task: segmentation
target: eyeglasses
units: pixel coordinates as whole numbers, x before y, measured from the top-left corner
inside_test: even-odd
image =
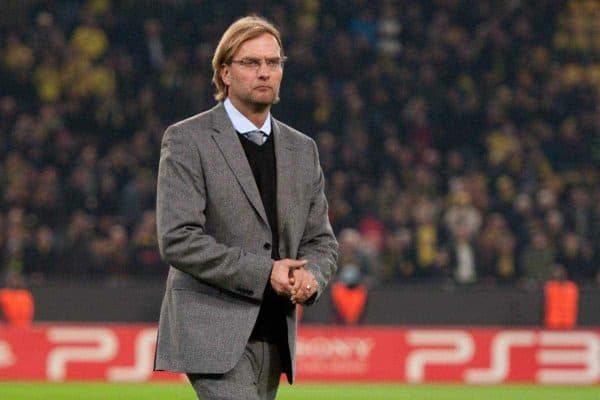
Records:
[[[235,63],[249,70],[258,71],[263,63],[262,59],[253,58],[247,57],[249,58],[245,58],[238,60],[231,60],[230,63]],[[283,58],[269,58],[264,60],[265,63],[268,69],[272,70],[276,70],[283,67],[285,61],[285,57]]]

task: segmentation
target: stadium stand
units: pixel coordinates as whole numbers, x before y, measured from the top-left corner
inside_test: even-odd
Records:
[[[434,0],[426,1],[287,1],[271,5],[261,0],[217,2],[162,0],[147,8],[141,1],[59,1],[26,0],[4,4],[0,22],[0,249],[2,273],[21,272],[32,286],[53,278],[118,280],[128,278],[163,278],[166,272],[156,248],[154,205],[156,172],[162,134],[168,124],[212,106],[210,59],[220,31],[236,17],[255,10],[273,20],[282,30],[288,57],[280,101],[273,113],[313,137],[319,145],[334,229],[352,250],[341,257],[356,265],[370,286],[388,282],[451,281],[459,285],[527,285],[550,278],[554,264],[563,264],[570,279],[585,287],[600,283],[600,109],[599,105],[600,7],[598,1],[584,0],[522,2]]]

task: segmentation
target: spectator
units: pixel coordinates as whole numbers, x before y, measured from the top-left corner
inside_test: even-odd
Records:
[[[25,266],[25,256],[26,250],[30,243],[29,237],[29,230],[26,224],[26,217],[23,209],[19,208],[13,208],[8,212],[7,217],[6,239],[4,251],[4,261],[3,259],[4,268],[3,275],[17,277],[23,273]]]
[[[597,35],[590,27],[597,13],[586,11],[584,1],[498,4],[483,0],[473,12],[461,2],[429,2],[351,1],[342,9],[335,1],[304,4],[286,0],[279,7],[253,10],[276,20],[290,45],[285,75],[289,82],[305,82],[284,87],[277,114],[318,140],[334,230],[361,229],[360,223],[368,217],[384,225],[367,233],[361,272],[380,281],[430,279],[452,273],[457,231],[467,224],[479,281],[509,283],[530,274],[539,230],[544,232],[573,278],[591,283],[599,274],[600,230],[599,142],[595,137],[600,114],[597,72],[586,60],[599,54]],[[117,2],[22,2],[3,19],[0,49],[0,77],[3,90],[0,100],[0,211],[6,215],[2,246],[2,272],[26,267],[38,233],[53,238],[54,248],[43,263],[46,277],[86,273],[107,276],[116,255],[106,251],[112,226],[115,244],[126,243],[133,265],[116,267],[120,274],[148,270],[146,257],[151,223],[144,211],[153,208],[156,170],[162,132],[170,123],[207,107],[213,94],[204,77],[210,70],[211,45],[220,31],[219,22],[251,11],[248,4],[236,0],[218,8],[159,0],[149,7]],[[102,255],[96,265],[88,257],[93,247]]]
[[[578,312],[579,289],[575,283],[567,279],[567,272],[562,265],[557,264],[553,266],[552,279],[548,280],[544,286],[545,308],[544,323],[547,328],[556,329],[571,329],[575,327],[577,322]]]
[[[556,260],[556,253],[549,240],[548,236],[543,231],[536,231],[532,233],[532,239],[528,246],[523,250],[521,262],[522,266],[523,276],[526,280],[542,284],[552,276],[552,267]]]
[[[56,239],[52,230],[48,225],[42,225],[35,232],[33,243],[30,244],[25,251],[23,273],[27,276],[34,282],[39,282],[56,273],[56,261],[58,258],[58,248],[56,243]]]
[[[340,271],[338,275],[339,277],[338,281],[334,282],[332,286],[332,300],[338,319],[342,324],[349,325],[356,325],[360,320],[364,313],[366,305],[368,293],[367,289],[361,279],[360,269],[356,266],[351,264],[346,264]]]
[[[481,225],[481,216],[479,211],[471,205],[471,198],[469,192],[457,190],[453,195],[451,200],[451,204],[446,211],[444,216],[444,220],[446,227],[453,236],[460,236],[467,235],[466,239],[469,239],[475,236],[478,232]]]
[[[445,272],[440,269],[438,256],[440,235],[439,228],[435,223],[436,219],[437,207],[433,202],[426,198],[422,198],[415,208],[413,216],[416,224],[415,231],[416,267],[416,277],[423,278],[431,278],[440,276]]]
[[[459,224],[452,232],[452,240],[449,247],[450,259],[450,268],[453,279],[460,284],[471,284],[476,282],[479,278],[480,273],[478,271],[479,265],[476,252],[475,247],[472,241],[472,236],[470,228],[467,224]]]
[[[33,297],[31,293],[25,286],[25,281],[21,274],[17,272],[9,272],[5,278],[4,287],[0,289],[0,310],[3,320],[10,325],[18,327],[25,327],[31,325],[33,320],[35,307]]]
[[[408,227],[400,228],[387,236],[384,249],[382,256],[383,278],[386,281],[408,281],[413,278],[416,272],[415,262],[415,248],[411,230]]]
[[[365,248],[361,234],[357,230],[348,228],[342,231],[339,236],[340,257],[338,261],[338,264],[343,267],[345,265],[353,265],[360,269],[361,274],[367,276],[371,273],[373,268],[369,250]]]
[[[559,245],[559,253],[558,260],[561,265],[565,268],[567,276],[571,281],[582,282],[593,280],[595,269],[588,244],[580,237],[573,232],[566,232]]]
[[[95,235],[94,222],[92,217],[81,210],[76,210],[71,216],[65,232],[63,245],[60,262],[57,265],[57,271],[59,276],[66,277],[72,276],[79,277],[90,277],[96,275],[98,272],[91,256],[92,249],[92,245]]]
[[[496,238],[497,243],[494,247],[494,252],[489,265],[489,272],[486,276],[493,278],[496,282],[505,284],[514,282],[518,275],[518,262],[516,254],[517,247],[515,238],[509,231],[504,231]]]
[[[135,269],[132,273],[143,278],[150,277],[164,277],[167,271],[166,267],[162,261],[156,245],[156,219],[153,210],[146,210],[143,214],[141,221],[134,232],[132,238],[132,248],[133,266]]]

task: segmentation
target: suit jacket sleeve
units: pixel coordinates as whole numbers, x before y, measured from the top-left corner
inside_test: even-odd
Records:
[[[167,129],[163,138],[157,184],[157,225],[159,248],[162,258],[173,267],[185,272],[210,285],[261,301],[272,267],[272,260],[268,257],[251,253],[239,247],[231,247],[216,241],[214,237],[207,233],[205,227],[206,187],[202,168],[201,155],[189,131],[181,129],[176,125]]]
[[[317,301],[331,279],[337,268],[338,250],[338,245],[328,218],[328,205],[324,191],[324,177],[322,169],[320,165],[317,147],[315,142],[312,142],[313,146],[314,164],[312,170],[314,174],[312,188],[312,192],[309,211],[304,231],[298,252],[298,258],[309,260],[306,268],[312,272],[319,285],[319,290],[304,304],[311,305]]]

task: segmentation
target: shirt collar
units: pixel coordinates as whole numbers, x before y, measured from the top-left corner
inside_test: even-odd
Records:
[[[271,132],[271,116],[270,111],[262,127],[257,127],[247,118],[238,110],[235,107],[231,102],[229,98],[226,98],[223,104],[226,111],[236,131],[242,134],[252,131],[259,130],[266,134],[266,136],[269,136]]]

